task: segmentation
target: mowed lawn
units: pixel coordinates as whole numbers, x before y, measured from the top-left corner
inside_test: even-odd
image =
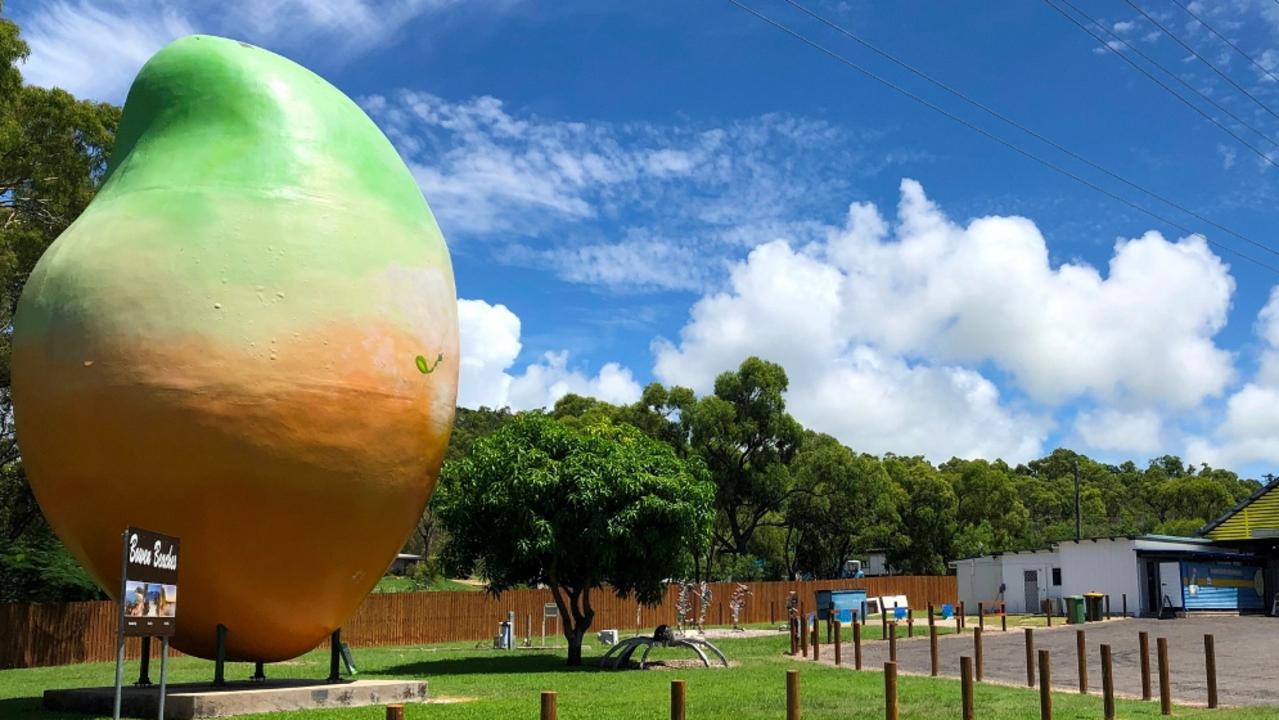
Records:
[[[353,651],[362,677],[417,678],[428,680],[431,697],[456,701],[408,706],[407,718],[510,719],[537,717],[540,691],[557,690],[560,719],[656,720],[669,717],[669,686],[675,677],[687,681],[688,718],[711,720],[779,719],[785,717],[785,678],[787,669],[800,669],[803,718],[884,718],[883,677],[880,672],[856,672],[785,657],[788,639],[780,635],[724,640],[718,643],[736,667],[606,671],[597,668],[599,646],[588,649],[585,668],[567,669],[559,652],[531,650],[501,652],[457,644],[416,647],[360,648]],[[113,664],[100,663],[59,667],[0,671],[0,718],[26,720],[88,717],[47,713],[40,709],[40,693],[47,688],[110,685],[113,675]],[[904,675],[898,679],[902,720],[953,720],[960,717],[960,687],[957,681]],[[1040,716],[1037,691],[980,684],[976,690],[976,717],[992,720],[1033,720]],[[1101,697],[1057,692],[1054,697],[1055,717],[1073,720],[1102,718]],[[1174,717],[1225,720],[1279,718],[1279,708],[1207,709],[1177,706]],[[288,663],[267,666],[271,677],[322,677],[327,674],[328,651],[320,650]],[[246,717],[330,720],[382,720],[385,711],[379,707],[356,709],[279,713]],[[172,682],[208,680],[213,672],[210,662],[183,657],[170,662]],[[1118,718],[1160,718],[1157,704],[1120,700]],[[686,660],[693,656],[680,650],[655,650],[650,660]],[[230,664],[227,673],[229,679],[248,678],[252,665]],[[129,663],[127,678],[136,678],[137,664]]]

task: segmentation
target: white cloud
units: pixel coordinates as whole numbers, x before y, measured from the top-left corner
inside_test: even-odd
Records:
[[[1051,408],[1079,398],[1092,398],[1100,409],[1080,416],[1076,430],[1094,446],[1135,451],[1157,448],[1163,435],[1157,408],[1194,408],[1225,390],[1233,375],[1232,357],[1212,341],[1225,322],[1234,285],[1226,267],[1197,236],[1172,243],[1155,233],[1116,242],[1106,276],[1078,261],[1052,266],[1045,241],[1031,220],[1015,217],[985,217],[960,225],[950,220],[926,198],[918,182],[905,180],[896,225],[890,225],[872,205],[853,204],[846,227],[799,251],[783,240],[759,246],[731,269],[728,290],[706,295],[694,305],[677,343],[659,339],[654,345],[655,373],[660,380],[708,391],[716,374],[753,354],[782,364],[791,379],[790,405],[797,418],[816,429],[832,433],[854,447],[873,452],[925,453],[937,460],[956,455],[1024,459],[1039,451],[1052,423],[1032,406],[1021,407],[1015,394],[1007,399],[977,368],[990,363],[1033,403]]]
[[[630,371],[615,363],[606,363],[594,377],[568,367],[568,352],[548,352],[540,362],[528,364],[520,374],[510,373],[523,347],[520,341],[521,325],[518,317],[504,305],[494,305],[481,300],[458,299],[458,312],[461,356],[458,405],[465,407],[509,407],[520,410],[549,407],[565,394],[573,393],[595,397],[614,403],[627,404],[639,399],[641,389]]]
[[[322,46],[325,57],[347,57],[388,41],[410,21],[428,14],[439,19],[468,6],[490,14],[516,4],[519,0],[497,0],[469,6],[460,0],[281,0],[266,2],[255,0],[202,0],[182,4],[171,0],[53,0],[18,18],[31,53],[22,69],[26,80],[34,85],[62,87],[76,96],[121,103],[133,77],[150,56],[174,39],[197,32],[231,37],[281,52],[306,52]]]
[[[1268,301],[1259,313],[1256,328],[1257,335],[1264,343],[1255,377],[1227,399],[1222,420],[1210,437],[1194,437],[1188,443],[1188,457],[1216,465],[1235,466],[1256,462],[1279,462],[1279,287],[1274,287]]]
[[[1075,417],[1075,431],[1088,447],[1105,451],[1135,453],[1156,453],[1165,447],[1162,439],[1163,419],[1159,413],[1149,409],[1129,412],[1108,408],[1094,411],[1080,411]]]

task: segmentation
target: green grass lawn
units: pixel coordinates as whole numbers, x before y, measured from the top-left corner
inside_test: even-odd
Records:
[[[788,639],[781,633],[775,636],[723,640],[718,643],[737,667],[612,672],[600,670],[596,663],[601,647],[588,648],[585,668],[565,668],[562,653],[526,650],[505,652],[473,649],[472,643],[427,646],[354,649],[361,677],[419,678],[427,680],[432,698],[468,699],[464,702],[408,706],[405,714],[412,719],[445,718],[462,720],[536,718],[540,691],[557,690],[560,719],[656,720],[668,717],[670,680],[680,678],[687,682],[688,717],[700,720],[741,720],[784,718],[786,669],[800,669],[803,718],[884,718],[882,674],[822,666],[782,655]],[[110,685],[114,665],[99,663],[51,668],[0,671],[0,718],[18,720],[86,719],[82,716],[48,714],[39,709],[39,695],[46,688]],[[906,676],[898,679],[902,720],[953,720],[960,717],[960,689],[958,681]],[[976,716],[988,720],[1038,719],[1038,691],[980,684],[976,690]],[[1055,719],[1101,719],[1101,698],[1060,692],[1054,696]],[[1277,717],[1279,708],[1229,709],[1212,710],[1176,707],[1174,717],[1204,720],[1258,720]],[[385,713],[380,707],[249,716],[282,720],[381,720]],[[268,666],[271,677],[322,677],[327,674],[327,651],[320,650],[288,663]],[[172,682],[209,680],[213,670],[210,662],[184,657],[170,663]],[[1159,718],[1158,704],[1120,700],[1118,718]],[[249,664],[230,664],[226,673],[229,679],[247,678],[253,671]],[[687,659],[693,656],[680,650],[655,650],[650,659]],[[136,662],[127,667],[130,680],[137,675]]]
[[[416,585],[411,578],[404,576],[387,575],[380,579],[372,592],[379,593],[415,592],[422,591]],[[471,592],[483,590],[483,586],[472,584],[450,579],[441,579],[433,582],[423,590],[431,592],[440,591],[450,592],[454,591]]]

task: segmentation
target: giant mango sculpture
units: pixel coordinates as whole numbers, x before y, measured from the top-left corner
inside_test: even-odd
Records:
[[[34,492],[54,530],[108,592],[119,592],[120,534],[128,524],[181,537],[182,549],[175,648],[201,657],[214,656],[216,625],[226,625],[228,659],[276,661],[302,654],[342,624],[373,587],[412,530],[433,489],[452,426],[458,370],[456,298],[448,250],[432,215],[408,169],[375,124],[343,93],[299,65],[259,48],[217,37],[191,36],[166,46],[145,65],[129,91],[107,179],[91,205],[42,256],[21,296],[13,329],[12,384],[20,447]]]

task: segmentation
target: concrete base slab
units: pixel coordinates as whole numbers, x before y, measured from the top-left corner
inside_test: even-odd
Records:
[[[357,707],[393,703],[413,703],[427,701],[427,682],[410,680],[361,680],[337,683],[301,680],[277,680],[265,682],[240,681],[227,683],[222,689],[201,683],[169,685],[165,705],[166,720],[189,720],[193,718],[209,718],[292,710]],[[45,691],[43,698],[44,709],[52,711],[66,711],[111,716],[113,711],[114,687]],[[125,686],[122,695],[122,716],[134,718],[157,718],[159,687],[143,688]]]

